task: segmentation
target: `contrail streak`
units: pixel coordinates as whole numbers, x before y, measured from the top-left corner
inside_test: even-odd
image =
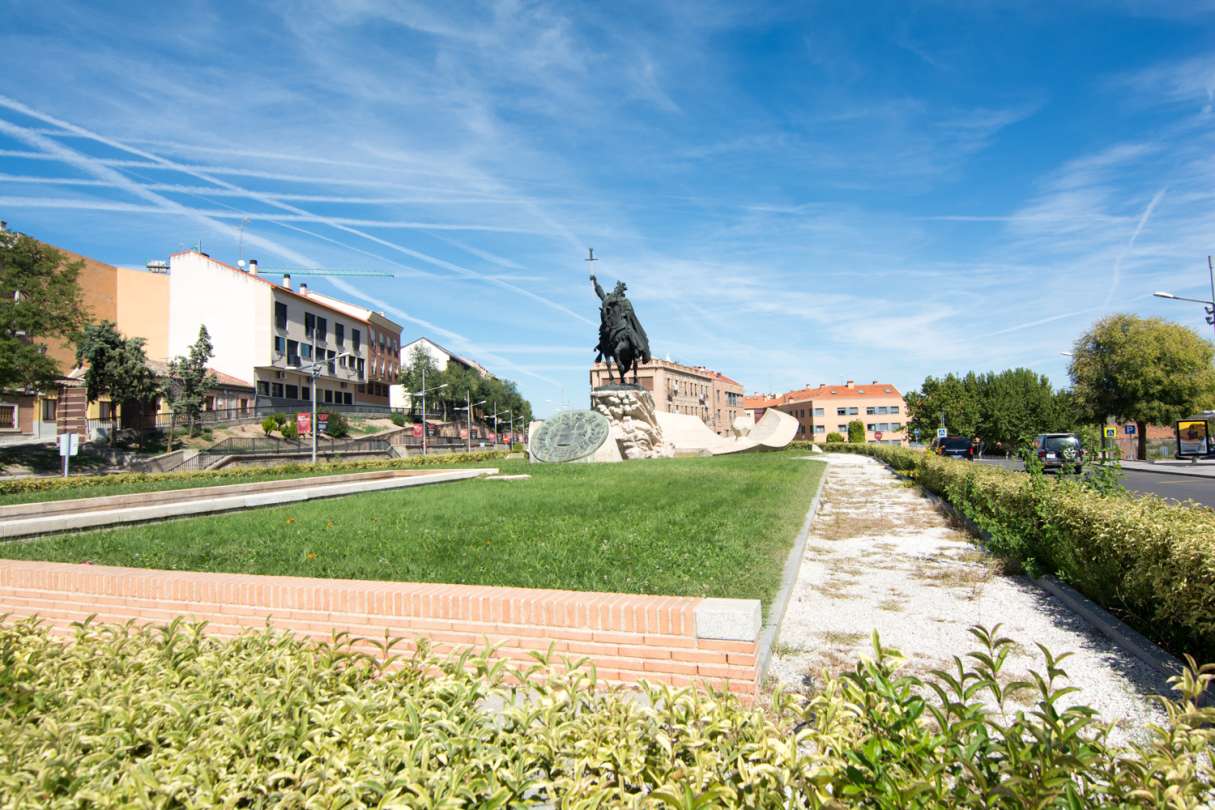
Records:
[[[234,239],[238,237],[238,229],[150,191],[111,168],[100,163],[96,160],[25,128],[0,119],[0,131],[57,157],[63,162],[73,165],[94,176],[115,184],[131,194],[160,205]],[[395,307],[365,294],[341,278],[327,277],[333,285],[351,295],[408,322],[414,323],[462,344],[496,364],[513,369],[554,386],[560,386],[559,382],[482,349],[463,335],[410,315]],[[244,239],[251,244],[278,255],[291,262],[305,266],[317,266],[317,262],[311,258],[267,238],[254,234],[245,234]]]
[[[1103,303],[1103,307],[1108,306],[1113,298],[1120,284],[1121,270],[1123,261],[1130,253],[1137,239],[1149,221],[1155,209],[1166,193],[1167,186],[1160,189],[1152,198],[1140,217],[1133,233],[1124,249],[1115,260],[1111,284]]]
[[[33,109],[13,99],[0,95],[0,105],[44,122],[92,139],[109,146],[135,155],[228,189],[245,191],[254,199],[297,215],[316,216],[310,212],[282,202],[268,199],[256,192],[250,191],[202,172],[196,171],[147,151],[133,147]],[[467,268],[380,238],[350,226],[332,222],[322,217],[314,220],[428,263],[467,277],[479,278],[486,283],[506,289],[545,305],[590,325],[597,325],[594,321],[567,307],[524,288],[499,280],[486,277]],[[50,142],[49,138],[30,132],[31,136]]]

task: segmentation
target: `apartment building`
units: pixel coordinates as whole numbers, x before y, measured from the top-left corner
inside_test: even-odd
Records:
[[[246,269],[222,263],[196,250],[171,255],[169,262],[169,356],[184,355],[197,337],[200,325],[207,325],[214,348],[212,367],[229,377],[249,381],[255,388],[257,406],[300,407],[311,399],[311,370],[318,367],[317,402],[324,405],[388,405],[388,383],[395,378],[399,365],[391,346],[399,346],[401,327],[386,316],[309,290],[306,284],[294,289],[289,274],[278,285],[260,273],[256,260],[250,261]]]
[[[735,418],[742,414],[743,387],[739,383],[725,375],[702,366],[690,366],[667,360],[655,359],[638,367],[637,372],[638,384],[653,395],[657,410],[698,416],[711,429],[720,435],[728,434]],[[612,382],[605,364],[596,362],[590,369],[589,376],[592,389]]]
[[[421,337],[399,347],[398,358],[398,369],[408,366],[415,350],[420,349],[430,357],[439,371],[445,370],[450,362],[476,373],[482,377],[493,377],[494,375],[484,366],[472,359],[458,355],[426,337]],[[411,397],[402,385],[392,384],[389,392],[391,406],[395,408],[411,408]]]
[[[825,441],[827,434],[835,432],[847,436],[849,422],[860,419],[866,426],[866,442],[888,444],[906,444],[907,407],[902,395],[894,386],[876,381],[866,385],[849,380],[842,385],[821,385],[791,391],[779,397],[778,402],[772,405],[796,418],[799,425],[797,436],[799,440]]]

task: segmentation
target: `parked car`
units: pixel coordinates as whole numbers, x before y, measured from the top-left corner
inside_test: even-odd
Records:
[[[1037,436],[1033,443],[1033,449],[1045,470],[1059,470],[1070,469],[1077,472],[1081,469],[1085,461],[1085,452],[1078,436],[1072,433],[1045,433]]]
[[[974,451],[971,439],[963,436],[947,436],[947,437],[934,439],[930,447],[931,451],[938,455],[955,458],[963,458],[969,460],[973,460]]]

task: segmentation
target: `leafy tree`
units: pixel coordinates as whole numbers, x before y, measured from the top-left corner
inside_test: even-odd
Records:
[[[0,373],[0,389],[44,390],[54,386],[61,373],[54,359],[46,355],[45,340],[51,338],[74,339],[86,320],[87,311],[78,286],[78,277],[83,264],[80,260],[69,261],[58,251],[26,235],[8,231],[0,233]]]
[[[169,383],[166,392],[175,421],[177,413],[184,413],[189,421],[189,435],[195,435],[195,423],[201,416],[206,393],[217,385],[217,377],[208,369],[208,363],[213,354],[213,347],[206,327],[202,324],[196,341],[190,348],[188,356],[171,359],[168,368]]]
[[[1215,371],[1212,346],[1188,328],[1156,318],[1141,318],[1127,314],[1115,314],[1098,321],[1075,345],[1069,370],[1076,404],[1095,423],[1110,417],[1136,422],[1138,439],[1137,458],[1146,459],[1146,428],[1148,424],[1167,424],[1211,403],[1215,396]]]
[[[853,420],[848,423],[848,443],[864,444],[866,440],[866,431],[865,424],[860,420]]]
[[[1071,430],[1075,424],[1069,394],[1055,390],[1047,377],[1024,368],[1019,368],[977,376],[975,380],[980,416],[976,432],[989,447],[1001,444],[1009,453],[1030,442],[1037,433]]]
[[[154,372],[148,367],[143,337],[123,338],[112,321],[102,321],[85,327],[78,341],[75,359],[78,366],[86,366],[85,377],[86,393],[90,401],[96,400],[103,394],[108,394],[115,405],[124,406],[129,403],[138,406],[159,393],[159,384]],[[111,431],[109,443],[113,444],[115,431]]]
[[[432,357],[420,344],[411,351],[406,364],[402,367],[399,377],[399,381],[406,389],[409,394],[423,390],[424,384],[431,389],[442,382],[439,380],[440,372]],[[416,412],[421,403],[421,398],[410,396],[410,409],[411,415]]]
[[[912,430],[918,428],[922,437],[935,436],[943,412],[947,429],[953,435],[974,435],[978,428],[981,414],[977,379],[972,372],[961,378],[951,373],[940,379],[930,376],[926,378],[919,392],[911,392],[906,397],[910,419],[907,427]]]

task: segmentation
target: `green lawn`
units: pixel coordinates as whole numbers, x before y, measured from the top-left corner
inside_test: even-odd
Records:
[[[479,584],[657,594],[760,598],[766,607],[778,586],[783,563],[819,483],[825,464],[798,459],[799,451],[610,464],[536,465],[498,460],[494,465],[506,472],[527,471],[533,478],[516,482],[476,480],[369,494],[0,545],[2,557],[187,570]]]

